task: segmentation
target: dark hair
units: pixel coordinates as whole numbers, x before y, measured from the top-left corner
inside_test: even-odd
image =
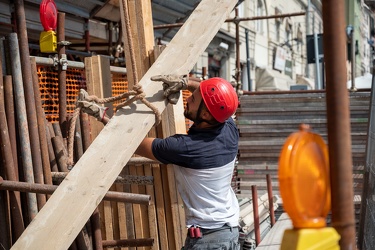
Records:
[[[209,113],[210,113],[211,117],[211,119],[209,120],[205,120],[208,124],[216,126],[217,125],[222,124],[216,120],[212,115],[208,109],[206,105],[202,99],[202,106],[201,110],[203,111],[203,110]]]

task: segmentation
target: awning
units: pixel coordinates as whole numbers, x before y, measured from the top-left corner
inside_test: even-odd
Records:
[[[308,78],[298,75],[297,75],[296,79],[296,83],[299,85],[306,85],[309,87],[307,88],[311,90],[315,89],[315,83],[313,79]]]
[[[358,77],[355,78],[355,88],[358,89],[370,89],[372,84],[372,74],[368,73],[365,74],[365,75]],[[349,90],[352,86],[351,80],[350,79],[347,83],[347,87]]]
[[[261,68],[257,67],[256,70],[255,74],[256,88],[257,91],[279,91],[290,90],[290,86],[295,84],[295,82],[289,76],[282,74],[278,71],[271,69]]]

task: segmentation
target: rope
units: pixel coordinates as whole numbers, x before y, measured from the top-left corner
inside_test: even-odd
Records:
[[[145,94],[142,87],[139,83],[137,72],[137,68],[136,64],[135,55],[133,47],[133,39],[131,34],[131,30],[129,16],[127,0],[122,0],[123,6],[124,17],[125,25],[127,33],[127,37],[129,46],[129,50],[131,62],[131,66],[134,83],[133,90],[114,97],[103,98],[101,99],[96,96],[92,95],[87,97],[85,101],[92,101],[101,104],[112,102],[133,96],[125,101],[121,103],[116,106],[116,111],[121,108],[129,105],[135,101],[139,100],[143,103],[154,112],[155,116],[155,122],[154,126],[156,126],[160,123],[161,119],[161,114],[157,108],[153,105],[145,98]],[[71,169],[73,166],[73,155],[74,133],[76,122],[81,110],[81,108],[77,106],[73,113],[69,130],[68,147],[68,169]]]
[[[68,157],[67,168],[70,170],[73,166],[73,151],[74,137],[74,133],[77,119],[80,113],[81,108],[80,107],[76,107],[76,109],[74,110],[70,125],[68,137]]]

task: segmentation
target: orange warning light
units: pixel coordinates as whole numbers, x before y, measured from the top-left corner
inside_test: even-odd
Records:
[[[325,218],[329,212],[331,204],[330,193],[328,148],[321,136],[311,132],[308,125],[302,124],[299,131],[290,135],[285,142],[280,154],[278,175],[280,187],[280,193],[282,197],[284,209],[292,220],[294,228],[298,229],[305,228],[321,228],[326,226]]]

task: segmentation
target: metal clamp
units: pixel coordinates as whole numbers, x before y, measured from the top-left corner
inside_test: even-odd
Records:
[[[68,62],[66,54],[61,54],[61,58],[60,58],[59,62],[62,68],[62,70],[66,71],[68,66]]]
[[[60,41],[56,44],[62,46],[67,46],[73,43],[70,42],[68,41]]]

